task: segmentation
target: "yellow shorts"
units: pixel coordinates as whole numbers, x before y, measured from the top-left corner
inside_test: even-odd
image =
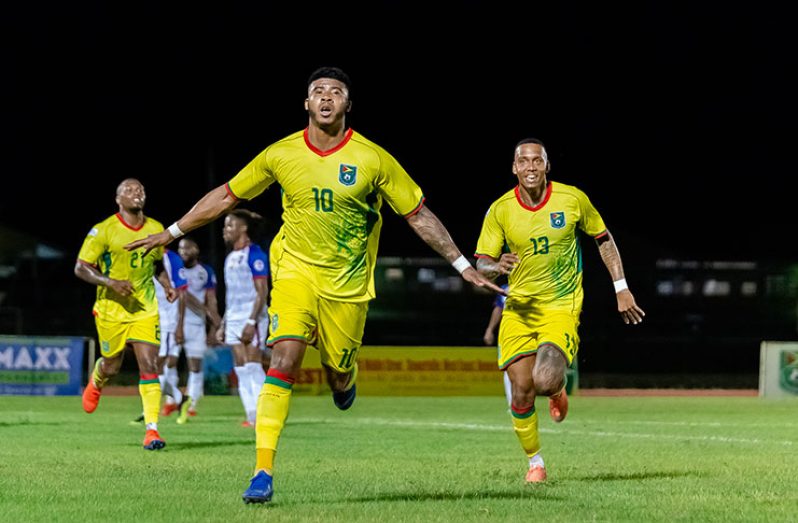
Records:
[[[101,353],[103,357],[112,357],[123,351],[127,342],[141,342],[160,347],[160,328],[158,315],[152,316],[129,322],[105,321],[96,316],[95,320],[98,334]]]
[[[368,302],[346,302],[330,300],[317,295],[307,282],[298,278],[284,278],[274,282],[269,310],[270,324],[269,337],[266,344],[270,347],[281,340],[291,339],[305,341],[319,350],[322,364],[340,373],[349,373],[356,362],[357,352],[361,345],[368,308]]]
[[[501,370],[505,370],[513,362],[536,353],[541,345],[547,343],[552,344],[558,348],[566,358],[569,367],[572,363],[578,351],[579,338],[578,334],[579,316],[567,311],[547,311],[543,313],[528,310],[518,311],[505,308],[503,311],[498,335],[499,347],[498,365]]]

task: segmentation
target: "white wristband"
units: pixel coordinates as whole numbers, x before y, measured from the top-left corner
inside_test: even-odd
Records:
[[[248,325],[253,325],[253,327],[257,323],[255,319],[249,318],[248,318],[245,323]]]
[[[613,282],[616,294],[624,290],[628,289],[628,286],[625,278],[621,279]]]
[[[181,238],[179,237],[185,236],[184,235],[183,231],[179,228],[177,221],[171,225],[167,229],[174,239]]]
[[[453,262],[452,261],[452,266],[461,274],[467,269],[472,267],[470,263],[465,256],[462,255]]]

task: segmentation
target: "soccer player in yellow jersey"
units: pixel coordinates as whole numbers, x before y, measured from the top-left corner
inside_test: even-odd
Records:
[[[322,67],[309,76],[305,108],[310,116],[308,126],[268,146],[230,181],[206,194],[187,214],[163,232],[127,246],[133,249],[161,247],[185,233],[211,221],[231,209],[240,200],[254,198],[275,182],[282,188],[283,223],[270,248],[272,285],[269,344],[272,348],[271,365],[258,400],[256,423],[256,472],[243,496],[246,503],[262,503],[272,500],[272,479],[277,443],[287,417],[293,384],[300,368],[307,345],[318,348],[335,404],[341,410],[351,407],[356,394],[357,356],[361,343],[369,301],[375,297],[373,275],[382,220],[381,211],[384,202],[405,219],[419,236],[459,271],[466,282],[504,294],[503,290],[475,270],[463,256],[438,218],[424,205],[423,192],[391,154],[345,125],[351,105],[349,76],[336,67]]]
[[[118,185],[115,198],[120,211],[92,227],[79,252],[74,272],[77,277],[97,287],[96,301],[93,308],[102,357],[97,360],[83,395],[83,409],[90,414],[97,408],[103,386],[119,372],[126,347],[131,346],[135,354],[140,372],[139,390],[142,400],[146,431],[143,445],[146,450],[158,450],[166,445],[158,431],[157,426],[161,397],[159,379],[158,354],[160,343],[158,307],[153,278],[156,271],[171,303],[178,298],[178,291],[172,286],[166,273],[160,268],[164,250],[160,248],[146,252],[142,249],[128,250],[124,246],[135,240],[163,231],[163,224],[143,214],[146,195],[143,185],[136,179],[126,179]]]
[[[565,370],[575,359],[579,343],[578,328],[583,299],[582,282],[582,263],[578,230],[595,239],[600,255],[614,282],[619,312],[627,325],[640,323],[644,316],[627,285],[619,251],[601,216],[584,193],[576,187],[547,180],[550,165],[545,147],[541,141],[530,137],[516,144],[512,169],[518,180],[518,185],[493,203],[485,216],[476,251],[477,269],[489,278],[508,274],[509,289],[499,328],[499,368],[508,372],[512,386],[511,412],[514,429],[530,461],[526,481],[533,484],[546,480],[546,472],[540,449],[537,415],[534,402],[537,395],[549,396],[549,412],[555,422],[561,422],[566,417],[568,404],[565,389]]]

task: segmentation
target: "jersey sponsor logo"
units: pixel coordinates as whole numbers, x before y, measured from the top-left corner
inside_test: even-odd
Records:
[[[263,260],[258,259],[254,261],[253,265],[255,270],[259,271],[259,272],[264,270],[265,266],[265,264]]]
[[[98,232],[97,228],[93,228],[89,231],[88,236],[96,237],[98,233]]]
[[[566,223],[565,213],[561,211],[559,212],[554,212],[550,213],[550,219],[551,227],[555,229],[560,229],[564,227]]]
[[[342,185],[349,186],[353,185],[356,181],[357,167],[355,166],[344,164],[339,164],[339,181]]]

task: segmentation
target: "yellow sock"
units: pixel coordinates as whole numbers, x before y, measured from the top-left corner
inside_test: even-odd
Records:
[[[140,374],[139,390],[142,401],[143,412],[145,425],[158,422],[159,411],[162,393],[159,381],[157,374]]]
[[[271,474],[274,467],[274,459],[279,438],[283,428],[288,414],[294,378],[271,368],[267,373],[265,381],[258,398],[256,425],[256,471],[264,470]]]
[[[538,417],[534,405],[520,408],[513,405],[511,409],[513,426],[516,434],[527,456],[531,457],[540,451],[540,444],[538,426]]]
[[[95,386],[100,390],[108,382],[108,378],[103,376],[101,372],[101,366],[103,359],[102,357],[97,359],[95,363],[94,368],[92,375],[92,379]]]

